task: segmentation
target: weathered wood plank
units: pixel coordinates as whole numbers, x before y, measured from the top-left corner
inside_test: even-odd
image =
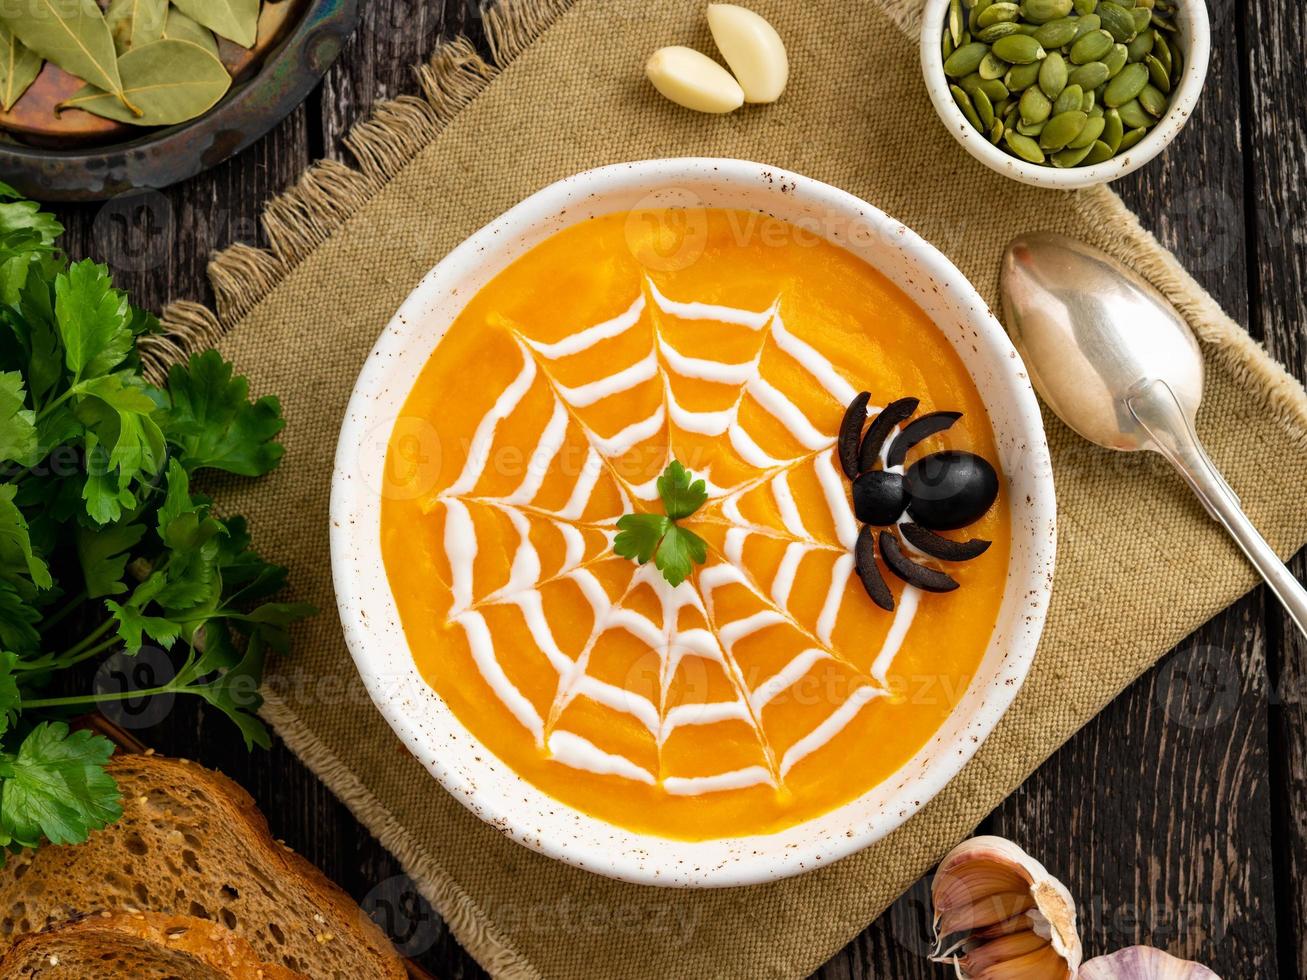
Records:
[[[1223,22],[1240,26],[1253,83],[1245,91],[1244,134],[1250,157],[1249,204],[1254,255],[1251,317],[1272,355],[1282,361],[1299,380],[1307,379],[1307,342],[1303,333],[1307,318],[1307,252],[1300,232],[1302,216],[1307,213],[1307,95],[1302,82],[1301,45],[1307,26],[1307,10],[1300,2],[1243,4],[1222,3]],[[1271,599],[1268,606],[1271,695],[1272,796],[1282,976],[1307,977],[1307,643]],[[1307,579],[1307,558],[1300,556],[1290,564],[1300,580]]]
[[[1224,976],[1276,974],[1269,802],[1264,643],[1260,637],[1265,602],[1259,591],[1203,628],[1079,733],[980,828],[1019,841],[1067,882],[1081,903],[1082,933],[1091,956],[1141,941],[1202,957]],[[1244,73],[1236,32],[1220,29],[1205,97],[1188,128],[1162,159],[1114,186],[1126,202],[1237,320],[1249,322],[1248,247],[1245,232],[1244,174],[1238,124]],[[942,976],[921,964],[918,938],[928,922],[923,881],[818,974],[825,978]],[[1184,697],[1201,693],[1211,677],[1196,668],[1229,665],[1214,676],[1222,686],[1209,713],[1197,719]],[[1219,2],[1213,11],[1220,24],[1225,14]]]

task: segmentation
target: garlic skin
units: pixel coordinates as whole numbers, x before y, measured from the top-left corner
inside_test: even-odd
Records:
[[[739,83],[726,69],[702,53],[684,46],[670,46],[656,50],[648,60],[645,67],[647,78],[663,96],[684,107],[706,113],[727,113],[740,107],[744,101],[744,93]]]
[[[943,858],[932,884],[936,941],[931,960],[953,963],[961,980],[1076,980],[1082,957],[1074,902],[1067,889],[1038,862],[1009,840],[984,835],[961,843]]]
[[[769,22],[751,10],[730,3],[710,3],[707,7],[707,19],[714,41],[743,90],[746,101],[752,103],[768,103],[776,101],[785,89],[789,73],[789,64],[785,47],[779,35]]]
[[[1161,950],[1143,946],[1133,946],[1106,956],[1098,957],[1082,965],[1078,980],[1222,980],[1215,972],[1200,964],[1179,959]]]

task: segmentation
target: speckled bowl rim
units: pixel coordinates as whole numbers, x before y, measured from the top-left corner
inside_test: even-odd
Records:
[[[382,715],[413,754],[457,800],[518,843],[580,868],[633,883],[688,887],[738,886],[774,880],[821,867],[868,846],[902,825],[959,773],[1008,709],[1027,675],[1044,625],[1056,557],[1056,515],[1051,466],[1040,410],[1021,359],[979,294],[951,262],[909,229],[872,206],[832,186],[768,165],[736,160],[684,158],[623,164],[587,171],[545,187],[467,239],[429,272],[385,329],[360,374],[341,429],[332,485],[330,538],[333,575],[344,636],[367,689]],[[991,415],[1012,502],[1012,547],[1004,602],[982,665],[939,732],[894,775],[852,802],[817,818],[773,834],[692,843],[644,835],[601,821],[548,796],[513,772],[475,739],[420,676],[413,663],[384,570],[380,546],[380,493],[377,483],[390,433],[418,373],[453,318],[490,277],[544,238],[591,215],[655,206],[686,206],[686,194],[699,206],[743,208],[795,221],[819,220],[822,236],[859,254],[886,273],[933,318],[966,362]]]
[[[1161,154],[1185,127],[1197,105],[1208,74],[1211,53],[1210,20],[1204,0],[1184,0],[1180,1],[1178,22],[1185,60],[1184,75],[1166,114],[1134,149],[1096,166],[1062,169],[1031,164],[1001,151],[971,125],[954,100],[943,71],[942,38],[950,0],[927,0],[920,39],[922,69],[927,91],[946,129],[971,155],[996,172],[1032,186],[1070,190],[1105,184],[1137,171]]]

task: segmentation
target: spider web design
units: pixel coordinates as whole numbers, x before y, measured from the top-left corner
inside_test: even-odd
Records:
[[[855,575],[852,551],[858,528],[834,454],[835,434],[813,423],[797,402],[821,400],[836,421],[856,393],[825,356],[785,327],[780,298],[760,312],[670,299],[646,278],[635,301],[622,314],[551,343],[534,340],[510,323],[522,368],[476,428],[461,476],[427,505],[445,510],[444,548],[451,567],[449,621],[464,628],[477,669],[505,706],[550,757],[568,766],[660,786],[667,794],[692,795],[766,784],[780,790],[793,767],[842,731],[869,701],[888,695],[885,673],[915,614],[914,590],[907,588],[884,647],[868,671],[845,659],[831,641],[843,604],[867,600]],[[651,563],[641,566],[612,553],[616,521],[623,513],[659,507],[656,476],[676,457],[706,481],[710,499],[687,524],[709,541],[709,559],[679,588],[669,585]],[[511,492],[487,493],[487,467],[507,420],[524,416],[543,421],[523,480]],[[726,769],[691,772],[669,759],[668,749],[683,728],[716,725],[732,735],[734,750],[720,754]],[[513,674],[497,646],[495,621],[515,615],[544,659],[529,677],[535,686],[553,687],[548,703],[525,692],[521,667]],[[689,356],[668,338],[688,324],[726,336],[752,356],[726,363]],[[813,677],[844,698],[799,736],[785,693]],[[578,356],[633,347],[648,352],[598,378],[576,378]],[[591,622],[583,642],[565,650],[545,604]],[[481,582],[474,559],[488,545],[511,557],[506,581]],[[826,504],[826,513],[800,513],[793,490],[800,483]],[[567,500],[546,500],[541,489],[552,472],[571,480]],[[796,582],[822,584],[820,604],[796,608]],[[635,735],[616,747],[611,742],[613,712],[633,720]],[[778,380],[763,378],[763,356],[787,360]],[[563,558],[546,563],[540,554],[548,539]],[[563,467],[568,447],[580,449],[581,466]],[[627,461],[651,461],[633,478]],[[681,391],[688,380],[700,386],[693,399]],[[632,670],[652,654],[656,670]],[[705,405],[705,388],[720,396]]]

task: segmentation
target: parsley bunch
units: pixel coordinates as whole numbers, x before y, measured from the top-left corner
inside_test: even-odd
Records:
[[[656,485],[664,507],[665,514],[645,513],[623,515],[617,522],[619,532],[614,541],[614,553],[643,564],[653,559],[656,567],[672,586],[678,586],[688,578],[695,563],[705,563],[707,555],[707,543],[694,532],[680,526],[677,522],[693,515],[708,499],[705,480],[692,481],[691,475],[679,461],[673,460],[658,479]]]
[[[89,261],[70,263],[55,245],[63,230],[55,218],[0,183],[0,854],[42,842],[75,843],[120,816],[118,789],[104,768],[113,745],[88,731],[70,731],[66,719],[108,701],[177,693],[201,698],[231,718],[249,746],[269,744],[268,734],[257,717],[257,689],[266,652],[286,650],[289,624],[312,611],[306,606],[269,601],[285,585],[286,569],[265,562],[253,551],[243,518],[216,516],[209,498],[192,490],[192,476],[208,469],[254,478],[274,468],[283,454],[275,439],[284,425],[276,398],[249,399],[247,383],[213,350],[172,368],[165,388],[154,387],[142,377],[136,339],[161,330],[158,321],[113,287],[106,268]],[[149,642],[172,652],[177,669],[173,679],[151,690],[96,694],[88,688],[95,663],[121,650],[132,656]]]

